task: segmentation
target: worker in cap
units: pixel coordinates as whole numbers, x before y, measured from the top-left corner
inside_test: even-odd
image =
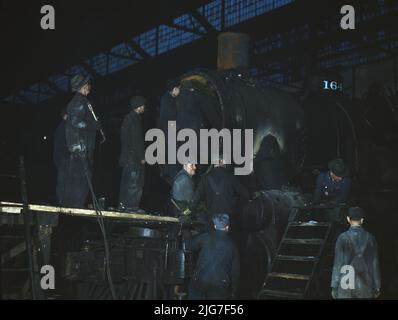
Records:
[[[235,296],[238,287],[240,267],[239,254],[236,246],[228,234],[230,219],[228,213],[220,213],[213,216],[214,230],[200,235],[195,238],[186,241],[186,249],[198,253],[197,261],[189,288],[188,298],[192,300],[202,300],[206,299],[211,300],[223,300],[230,299]]]
[[[141,213],[144,211],[140,207],[140,205],[144,184],[145,154],[145,147],[141,116],[145,111],[146,99],[141,96],[133,96],[129,102],[130,111],[124,118],[121,129],[121,153],[119,163],[122,168],[122,173],[120,185],[119,200],[119,210],[121,211],[133,213]]]
[[[343,160],[338,158],[331,161],[328,165],[328,171],[320,173],[317,178],[315,190],[313,196],[313,203],[318,204],[322,203],[337,207],[345,204],[349,196],[351,188],[351,180],[348,174],[348,169]],[[330,210],[330,220],[336,222],[340,221],[340,209],[336,210]]]
[[[196,198],[205,200],[207,210],[208,218],[219,212],[230,212],[234,224],[238,209],[249,200],[250,196],[249,192],[246,187],[241,184],[239,180],[227,166],[227,165],[231,163],[230,156],[217,152],[212,155],[212,162],[214,166],[208,174],[203,175],[196,190]]]
[[[176,130],[177,112],[177,107],[176,102],[178,97],[180,93],[180,81],[178,78],[167,80],[166,91],[161,98],[160,102],[159,115],[159,120],[158,127],[162,130],[166,137],[168,137],[169,130]],[[174,178],[181,168],[181,164],[177,163],[175,164],[165,164],[161,169],[162,178],[166,180],[171,186]],[[166,138],[166,149],[167,151],[168,140]],[[167,159],[167,152],[166,157]]]
[[[81,90],[84,86],[90,83],[91,77],[87,75],[87,76],[81,74],[77,74],[71,79],[70,84],[71,88],[73,92],[77,92]]]
[[[85,206],[87,196],[92,175],[93,159],[96,140],[96,132],[101,129],[101,125],[94,113],[93,107],[88,99],[91,90],[90,77],[81,74],[77,74],[71,80],[70,84],[72,91],[76,93],[67,106],[65,131],[67,147],[70,155],[66,172],[64,195],[57,198],[62,198],[62,205],[66,207],[74,207],[81,208]]]
[[[365,216],[363,209],[359,207],[351,207],[348,212],[347,221],[350,226],[349,230],[343,233],[338,237],[335,248],[335,255],[331,282],[332,294],[333,299],[368,299],[377,298],[380,294],[381,285],[377,245],[376,238],[362,227]]]

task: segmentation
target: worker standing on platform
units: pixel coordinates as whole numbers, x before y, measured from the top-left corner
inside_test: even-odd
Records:
[[[122,147],[119,163],[122,168],[122,175],[120,184],[119,203],[119,210],[129,212],[144,212],[139,207],[142,195],[144,184],[145,154],[145,149],[141,115],[145,112],[146,98],[139,96],[135,96],[130,99],[129,107],[131,108],[131,112],[127,114],[123,121],[121,131],[121,149]]]
[[[167,82],[167,89],[166,93],[162,96],[160,104],[159,127],[164,133],[166,137],[168,137],[169,129],[169,122],[175,122],[177,119],[177,107],[176,102],[178,97],[180,93],[180,83],[179,79],[172,79]],[[174,164],[167,164],[162,167],[162,176],[171,186],[174,178],[181,168],[181,164],[178,163]],[[166,151],[168,142],[166,138]],[[167,152],[166,157],[167,159]]]
[[[54,163],[56,167],[57,171],[56,194],[56,199],[57,205],[62,205],[64,196],[65,186],[66,172],[68,164],[69,157],[69,153],[66,141],[66,126],[67,114],[65,109],[61,114],[62,120],[57,127],[54,135],[53,156]]]
[[[81,75],[77,75],[71,79],[71,88],[76,94],[67,106],[66,135],[66,141],[70,154],[67,171],[65,189],[62,205],[66,207],[74,207],[79,208],[84,207],[89,189],[89,183],[91,183],[93,160],[96,138],[96,132],[101,129],[101,124],[97,119],[90,103],[87,97],[91,91],[90,77]]]

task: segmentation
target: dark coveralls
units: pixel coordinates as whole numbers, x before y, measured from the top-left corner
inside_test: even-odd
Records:
[[[176,98],[173,97],[170,93],[171,92],[166,92],[161,98],[160,107],[160,111],[159,122],[160,128],[167,136],[168,128],[168,122],[171,121],[176,121],[177,117],[177,113]]]
[[[171,96],[170,92],[166,92],[161,99],[160,107],[159,126],[161,130],[165,133],[166,137],[166,151],[167,147],[168,140],[167,138],[168,134],[168,121],[177,121],[177,111],[176,98]],[[171,186],[174,178],[181,168],[181,165],[176,163],[177,164],[168,164],[164,166],[162,173],[163,177]],[[166,156],[167,158],[167,151]]]
[[[351,187],[351,180],[349,177],[345,177],[339,182],[335,182],[331,179],[330,175],[330,171],[320,173],[317,178],[315,190],[313,196],[313,204],[319,204],[320,202],[327,203],[334,205],[337,205],[345,203],[349,195]],[[339,221],[340,208],[336,208],[329,210],[329,220],[337,222]]]
[[[214,167],[210,173],[202,179],[198,187],[196,198],[201,198],[205,195],[207,206],[208,219],[209,218],[216,214],[223,213],[235,217],[239,198],[243,200],[249,200],[250,195],[247,189],[242,185],[234,174],[225,167]]]
[[[67,171],[65,189],[65,193],[62,205],[68,207],[84,207],[89,189],[87,177],[91,182],[92,173],[93,159],[96,137],[96,132],[100,127],[100,123],[95,120],[88,107],[89,101],[84,95],[77,93],[67,106],[66,137],[67,144],[70,154]]]
[[[66,141],[66,132],[65,134],[66,126],[66,121],[62,120],[56,129],[54,136],[53,154],[53,158],[57,171],[56,194],[56,201],[58,205],[62,205],[64,196],[66,175],[69,157],[69,153]]]
[[[142,195],[144,183],[144,164],[140,163],[145,159],[145,150],[144,139],[142,129],[142,120],[139,114],[134,111],[132,111],[124,118],[121,129],[121,154],[119,163],[122,168],[122,172],[119,197],[119,204],[121,208],[131,210],[138,209],[139,207]]]
[[[175,176],[171,192],[171,197],[178,206],[179,210],[172,202],[172,213],[176,216],[182,215],[183,211],[187,209],[191,209],[196,203],[195,196],[195,185],[192,177],[183,169]]]
[[[201,129],[203,120],[202,115],[200,108],[198,104],[198,97],[196,92],[194,88],[189,86],[183,86],[178,97],[176,98],[177,116],[177,132],[182,129],[189,128],[195,131],[199,136],[199,130]]]
[[[380,275],[378,257],[377,243],[374,237],[360,226],[354,226],[347,231],[341,234],[337,240],[335,250],[335,257],[331,282],[331,287],[336,291],[336,298],[340,299],[361,298],[374,298],[377,291],[380,290]],[[341,285],[342,278],[346,274],[341,272],[342,266],[349,265],[353,267],[355,272],[355,289],[344,289]]]
[[[263,139],[261,145],[254,162],[254,170],[261,189],[268,190],[280,190],[282,187],[287,185],[289,181],[289,177],[292,169],[287,160],[281,153],[279,145],[275,137],[269,135]]]
[[[199,251],[199,254],[190,285],[189,292],[189,299],[194,300],[213,299],[229,299],[234,296],[238,287],[240,267],[239,254],[237,249],[227,232],[216,230],[209,233],[202,234],[197,237],[186,242],[186,249],[192,251]]]

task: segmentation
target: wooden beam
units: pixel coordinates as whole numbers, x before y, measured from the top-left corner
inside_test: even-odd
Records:
[[[20,243],[6,252],[0,255],[0,265],[2,265],[11,260],[15,257],[22,253],[26,250],[26,243],[25,241]],[[51,235],[51,231],[49,232],[45,232],[41,234],[40,233],[39,241],[42,241]]]
[[[6,252],[6,253],[1,254],[0,261],[0,265],[2,265],[20,254],[26,250],[26,245],[25,241],[20,243]]]
[[[101,211],[103,217],[106,218],[147,221],[158,222],[166,222],[179,223],[179,219],[177,218],[165,216],[158,216],[147,214],[128,213],[124,213],[113,211]],[[57,207],[53,206],[33,205],[29,205],[29,210],[41,212],[46,213],[58,213],[67,215],[71,216],[92,217],[98,217],[97,211],[90,209],[69,208]],[[20,214],[23,208],[21,203],[0,202],[0,212],[5,213]]]

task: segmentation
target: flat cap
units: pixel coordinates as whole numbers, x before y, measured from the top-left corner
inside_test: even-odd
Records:
[[[146,104],[146,99],[144,97],[140,96],[133,96],[130,100],[128,105],[134,109],[135,109]]]
[[[353,220],[360,220],[364,218],[365,217],[364,210],[362,208],[358,207],[351,207],[350,209],[349,207],[348,214],[349,218]]]

